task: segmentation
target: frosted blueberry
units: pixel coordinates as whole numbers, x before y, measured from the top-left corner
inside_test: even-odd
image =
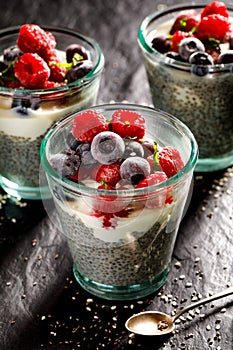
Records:
[[[201,41],[197,38],[193,37],[190,37],[182,39],[179,45],[179,51],[180,57],[186,61],[188,61],[190,56],[195,52],[200,51],[198,52],[203,52],[205,51],[205,47]]]
[[[95,136],[91,144],[91,151],[93,158],[97,160],[99,163],[104,164],[110,164],[114,163],[120,159],[123,155],[125,150],[125,145],[123,139],[117,134],[113,132],[109,131],[103,131]]]
[[[143,158],[136,156],[134,157],[130,157],[128,158],[121,164],[120,171],[121,178],[134,185],[138,184],[140,181],[150,174],[150,166],[147,160]]]

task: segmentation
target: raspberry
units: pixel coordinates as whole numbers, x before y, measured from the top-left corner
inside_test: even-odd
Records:
[[[64,81],[66,74],[66,68],[60,64],[64,63],[64,60],[56,49],[53,50],[47,53],[47,62],[49,66],[50,70],[50,75],[49,80],[52,81],[60,83]]]
[[[15,75],[20,82],[23,87],[31,89],[37,89],[44,88],[45,83],[48,79],[50,74],[50,70],[46,62],[37,54],[30,53],[26,53],[20,57],[15,63],[14,67],[14,71]]]
[[[47,81],[44,82],[43,88],[46,89],[57,88],[63,85],[63,84],[56,82],[47,80]]]
[[[162,182],[167,180],[168,178],[164,171],[158,171],[146,177],[139,182],[135,187],[138,188],[142,188],[154,185]]]
[[[228,19],[228,18],[225,17],[219,14],[212,14],[202,18],[200,23],[197,29],[197,35],[199,39],[203,41],[208,39],[209,38],[213,38],[219,40],[223,42],[227,40],[230,35],[231,31],[231,25]]]
[[[19,34],[17,42],[17,44],[20,50],[24,53],[36,53],[40,56],[46,59],[47,55],[47,53],[55,48],[56,44],[56,42],[54,36],[50,33],[48,33],[42,29],[42,28],[37,25],[33,24],[25,24],[20,27]]]
[[[187,32],[195,32],[197,27],[198,27],[199,24],[201,19],[200,20],[200,16],[191,16],[193,17],[189,17],[186,22],[185,28],[182,30],[185,30]]]
[[[102,165],[98,170],[96,176],[96,181],[100,183],[103,183],[109,185],[114,186],[119,182],[121,178],[120,173],[120,164],[118,163],[112,163],[114,164]]]
[[[186,28],[186,22],[187,22],[189,18],[194,18],[197,16],[197,12],[193,9],[189,10],[187,10],[181,11],[177,17],[176,18],[170,30],[169,34],[173,35],[175,32],[180,30],[183,31],[188,31]]]
[[[113,131],[121,136],[122,138],[129,137],[139,140],[140,139],[142,139],[145,133],[145,121],[144,117],[140,114],[136,112],[128,110],[118,110],[113,113],[111,121],[112,132]]]
[[[181,158],[179,151],[175,149],[170,146],[166,146],[162,150],[158,152],[158,157],[160,165],[163,171],[164,171],[168,178],[172,177],[173,176],[184,167],[184,164]]]
[[[229,16],[229,14],[226,5],[222,2],[221,2],[216,1],[212,2],[206,6],[204,8],[201,12],[201,16],[202,18],[207,16],[211,14],[219,14],[223,16],[228,18]]]
[[[74,120],[72,131],[73,136],[78,140],[82,142],[87,143],[91,142],[95,136],[96,135],[101,132],[109,130],[108,124],[104,116],[101,115],[101,114],[94,110],[88,110],[78,114]]]
[[[176,31],[172,37],[172,39],[171,50],[175,52],[179,52],[179,48],[178,47],[182,39],[183,40],[185,38],[189,37],[193,37],[194,35],[192,33],[181,31]]]

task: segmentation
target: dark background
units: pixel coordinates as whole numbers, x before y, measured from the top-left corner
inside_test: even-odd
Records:
[[[76,349],[107,350],[128,349],[195,349],[233,350],[233,297],[209,304],[191,314],[185,314],[174,335],[163,338],[143,338],[128,333],[124,327],[125,320],[133,313],[147,309],[159,309],[170,313],[197,299],[219,291],[233,285],[232,251],[233,245],[233,211],[232,207],[233,185],[233,167],[215,173],[207,174],[195,174],[192,200],[179,230],[172,262],[172,269],[166,284],[159,293],[138,301],[126,302],[108,302],[92,296],[82,290],[73,278],[71,258],[65,242],[57,229],[48,218],[41,202],[17,201],[1,192],[0,229],[0,350]],[[47,1],[1,1],[1,15],[0,28],[27,23],[35,23],[41,25],[57,25],[75,29],[91,36],[98,41],[103,50],[106,61],[102,79],[98,103],[127,100],[132,103],[151,104],[148,85],[137,42],[137,29],[144,16],[164,6],[157,1],[144,0],[108,1],[53,0]],[[166,5],[173,5],[176,1],[166,1]]]

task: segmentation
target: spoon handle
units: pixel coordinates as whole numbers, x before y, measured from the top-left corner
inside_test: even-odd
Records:
[[[230,287],[225,290],[215,294],[211,296],[204,299],[202,299],[196,302],[189,305],[190,306],[185,307],[174,315],[173,320],[173,322],[178,318],[184,313],[196,307],[207,303],[211,301],[216,300],[229,295],[233,294],[233,287]]]

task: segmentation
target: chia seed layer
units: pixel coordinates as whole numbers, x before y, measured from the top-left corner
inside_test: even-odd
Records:
[[[57,209],[72,256],[75,265],[80,274],[95,282],[107,285],[116,286],[129,286],[151,281],[160,273],[168,268],[171,257],[176,236],[176,231],[167,232],[167,224],[169,220],[169,214],[164,219],[165,222],[155,222],[153,226],[145,233],[135,231],[130,234],[130,241],[126,234],[125,238],[115,242],[103,241],[94,236],[94,230],[87,227],[82,220],[69,214],[57,204]],[[109,234],[107,229],[105,234]],[[114,230],[110,234],[114,234]]]
[[[177,117],[189,127],[193,133],[199,146],[199,150],[200,158],[212,158],[221,156],[233,150],[233,120],[232,116],[233,106],[233,87],[232,72],[210,74],[203,77],[199,77],[187,71],[176,69],[160,62],[152,62],[150,58],[144,53],[144,60],[150,86],[152,98],[154,106],[163,110]]]

